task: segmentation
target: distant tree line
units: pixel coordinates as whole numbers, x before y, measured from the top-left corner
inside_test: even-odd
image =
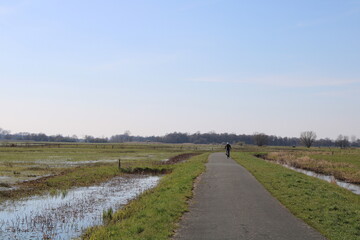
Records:
[[[213,132],[203,133],[197,132],[192,134],[177,132],[167,134],[163,136],[150,136],[146,137],[140,136],[131,136],[129,130],[122,134],[113,135],[109,138],[104,137],[99,138],[87,135],[83,138],[78,138],[76,135],[70,136],[55,135],[49,136],[43,133],[19,133],[11,134],[10,131],[4,130],[0,127],[0,141],[30,141],[53,142],[76,142],[99,143],[111,143],[134,142],[149,142],[172,143],[214,144],[222,144],[228,142],[232,144],[245,144],[263,146],[267,145],[272,146],[298,146],[303,145],[308,147],[312,146],[319,147],[338,147],[342,148],[351,147],[360,147],[360,140],[353,136],[351,138],[341,135],[335,140],[330,139],[328,138],[316,140],[316,134],[311,131],[301,133],[299,137],[284,137],[269,135],[262,133],[255,133],[250,135],[229,133],[217,133]]]
[[[24,132],[12,134],[11,135],[10,131],[4,130],[0,128],[0,140],[19,141],[32,141],[53,142],[78,142],[79,140],[76,135],[70,136],[72,137],[68,136],[57,135],[49,136],[43,133],[30,133]]]

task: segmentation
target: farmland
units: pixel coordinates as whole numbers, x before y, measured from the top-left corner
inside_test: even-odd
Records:
[[[119,235],[126,239],[167,239],[175,232],[177,222],[188,207],[187,199],[191,198],[194,179],[205,170],[205,163],[210,153],[223,151],[223,145],[165,144],[144,143],[100,144],[68,144],[48,143],[34,144],[8,143],[0,147],[0,201],[17,200],[32,199],[36,196],[62,196],[66,199],[67,195],[77,191],[86,192],[89,186],[110,189],[117,182],[131,189],[131,185],[141,188],[138,182],[147,181],[144,177],[154,175],[161,177],[155,188],[146,191],[139,197],[129,202],[122,202],[120,209],[104,209],[103,224],[87,228],[82,237],[86,239],[116,239]],[[341,239],[345,232],[348,239],[357,239],[359,221],[357,217],[359,213],[360,197],[332,183],[327,183],[280,166],[280,164],[313,171],[317,173],[331,175],[336,178],[355,184],[359,183],[360,162],[360,149],[355,149],[284,147],[261,147],[233,145],[233,159],[246,168],[285,206],[294,214],[322,233],[329,239]],[[108,193],[104,193],[108,198],[112,198]],[[121,189],[109,191],[121,192]],[[97,200],[92,200],[94,207]],[[155,232],[153,226],[157,226]]]

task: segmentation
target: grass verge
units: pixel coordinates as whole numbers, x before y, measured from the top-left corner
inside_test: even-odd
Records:
[[[288,169],[279,165],[270,163],[257,158],[250,153],[233,153],[233,159],[246,168],[254,175],[256,179],[264,185],[266,189],[284,205],[296,216],[315,228],[330,240],[356,240],[360,239],[360,196],[354,194],[347,190],[326,182]]]
[[[204,164],[207,160],[209,154],[203,154],[198,156],[194,157],[187,161],[176,165],[171,173],[163,177],[157,187],[146,192],[136,199],[132,201],[124,208],[114,213],[112,219],[107,225],[90,228],[83,236],[84,239],[159,239],[167,239],[173,234],[179,219],[188,208],[188,200],[192,195],[193,183],[196,177],[206,169]]]

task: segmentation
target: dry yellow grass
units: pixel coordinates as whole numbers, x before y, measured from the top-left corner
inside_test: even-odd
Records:
[[[266,155],[266,159],[271,161],[275,161],[281,164],[285,164],[297,168],[314,171],[314,172],[333,176],[337,179],[353,183],[360,183],[360,172],[358,171],[356,166],[350,163],[342,162],[333,162],[326,160],[313,159],[306,155],[301,155],[304,153],[298,153],[296,154],[288,152],[271,152]]]

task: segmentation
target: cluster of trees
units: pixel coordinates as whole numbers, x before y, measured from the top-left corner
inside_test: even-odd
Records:
[[[349,140],[349,137],[341,135],[339,135],[335,142],[335,145],[341,148],[346,148],[350,146],[351,144]]]
[[[109,142],[108,138],[97,138],[89,135],[85,135],[85,136],[83,140],[79,140],[87,143],[107,143]]]
[[[313,145],[316,146],[321,146],[338,147],[342,148],[353,147],[360,147],[360,139],[355,139],[357,138],[353,135],[351,141],[350,141],[348,136],[339,135],[336,140],[332,140],[328,138],[324,139],[316,140],[316,133],[312,131],[305,131],[307,132],[302,132],[300,136],[300,142],[305,146],[309,148]]]
[[[10,131],[4,130],[0,128],[0,140],[19,141],[32,141],[55,142],[77,142],[100,143],[142,142],[151,142],[174,143],[215,144],[221,144],[228,142],[232,144],[236,143],[243,144],[248,144],[262,146],[268,145],[275,146],[294,146],[303,145],[307,147],[316,146],[339,147],[344,148],[352,146],[353,147],[360,147],[360,140],[353,137],[350,139],[346,136],[340,135],[335,141],[328,138],[317,140],[316,132],[310,131],[302,132],[299,138],[293,137],[292,138],[269,135],[262,133],[255,133],[251,135],[239,134],[241,135],[224,133],[219,134],[214,132],[202,133],[199,132],[192,134],[177,132],[167,134],[164,136],[151,136],[147,137],[139,136],[131,136],[129,130],[122,134],[114,135],[109,138],[98,138],[88,135],[86,135],[82,140],[75,135],[71,136],[67,136],[57,135],[51,136],[41,133],[36,134],[32,133],[21,133],[11,134]]]

